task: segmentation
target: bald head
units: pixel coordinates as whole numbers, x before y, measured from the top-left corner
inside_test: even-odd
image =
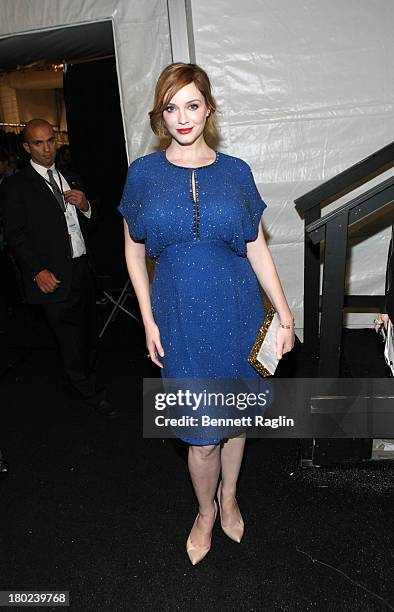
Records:
[[[56,152],[56,143],[54,131],[50,123],[42,119],[33,119],[28,122],[23,131],[23,148],[30,154],[32,161],[47,168],[51,167],[54,163]]]
[[[22,136],[23,134],[23,142],[28,142],[30,129],[36,126],[46,126],[52,129],[52,128],[51,124],[47,121],[43,119],[39,118],[34,118],[27,123],[23,129]]]

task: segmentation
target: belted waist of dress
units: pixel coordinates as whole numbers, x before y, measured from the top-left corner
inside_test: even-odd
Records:
[[[210,244],[219,246],[223,246],[225,248],[231,249],[230,244],[226,242],[221,239],[201,239],[199,240],[193,240],[170,244],[166,246],[163,250],[161,254],[162,254],[170,249],[195,248],[199,247],[203,247]]]
[[[235,256],[239,256],[243,258],[247,256],[246,249],[244,253],[237,251],[232,244],[222,239],[201,239],[199,240],[193,240],[170,244],[166,246],[156,255],[152,253],[147,254],[157,262],[161,259],[160,258],[171,253],[173,251],[177,251],[181,253],[186,253],[190,250],[208,248],[210,244],[213,247],[220,248],[223,252],[227,252]]]
[[[221,239],[202,239],[198,240],[193,240],[170,244],[164,247],[164,248],[154,259],[158,262],[160,258],[171,253],[172,251],[187,252],[188,250],[202,248],[207,248],[211,245],[217,247],[230,251],[232,253],[236,254],[229,243],[226,242]]]

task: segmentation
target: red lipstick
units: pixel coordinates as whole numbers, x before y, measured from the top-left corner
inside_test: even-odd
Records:
[[[185,128],[177,129],[177,131],[181,134],[187,134],[191,132],[193,128],[191,127],[189,128]]]

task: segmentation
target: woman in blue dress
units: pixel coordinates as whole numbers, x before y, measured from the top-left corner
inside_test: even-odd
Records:
[[[279,314],[281,325],[277,335],[277,352],[279,357],[292,349],[294,342],[293,320],[265,239],[260,221],[265,205],[258,192],[249,165],[242,160],[214,150],[208,144],[216,134],[214,118],[216,107],[207,73],[194,64],[175,63],[164,69],[156,85],[154,108],[149,114],[152,129],[167,145],[164,149],[137,159],[131,164],[119,209],[125,218],[125,254],[130,277],[138,300],[145,329],[149,357],[161,370],[163,377],[174,379],[254,378],[259,376],[246,360],[265,315],[259,287],[260,284]],[[223,531],[236,542],[241,542],[244,525],[236,499],[236,487],[244,450],[245,438],[243,434],[227,438],[182,437],[189,445],[188,465],[199,507],[199,511],[187,541],[187,553],[192,564],[198,563],[210,551],[211,535],[217,512],[217,496]],[[155,273],[151,295],[145,257],[146,253],[155,260]]]

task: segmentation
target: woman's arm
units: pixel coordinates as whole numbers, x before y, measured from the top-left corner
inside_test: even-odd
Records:
[[[151,361],[160,367],[164,365],[158,360],[157,355],[164,356],[164,352],[160,340],[160,332],[158,327],[155,322],[151,305],[149,279],[146,264],[145,249],[145,245],[134,241],[130,236],[127,223],[124,220],[125,250],[125,254],[127,267],[132,284],[138,301],[146,335],[146,343]]]
[[[279,328],[277,339],[277,355],[280,359],[283,354],[290,351],[294,345],[294,321],[281,285],[276,269],[275,265],[265,239],[261,222],[260,221],[258,235],[255,241],[247,243],[247,256],[259,282],[278,314],[282,325],[290,326],[290,329]]]

